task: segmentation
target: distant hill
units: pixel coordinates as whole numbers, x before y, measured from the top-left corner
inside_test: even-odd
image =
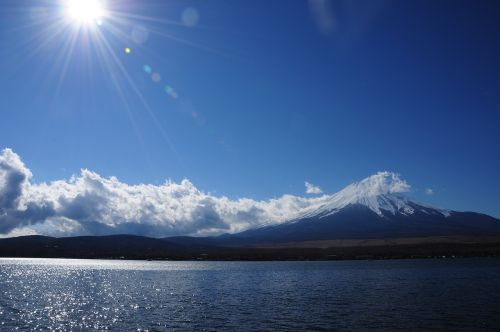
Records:
[[[365,259],[439,257],[500,256],[500,236],[453,236],[443,237],[409,238],[309,241],[252,244],[248,242],[235,243],[234,238],[222,237],[217,239],[211,238],[195,238],[183,237],[159,239],[126,235],[114,235],[116,236],[55,238],[39,236],[31,236],[0,239],[0,257],[73,258],[134,259],[175,260],[289,260],[306,259],[310,260],[323,259]]]
[[[7,257],[46,257],[89,258],[118,258],[122,257],[135,258],[146,258],[158,256],[172,255],[175,259],[180,252],[183,256],[189,252],[187,247],[164,240],[131,235],[113,235],[111,236],[88,236],[59,238],[40,236],[29,236],[0,239],[0,256]]]

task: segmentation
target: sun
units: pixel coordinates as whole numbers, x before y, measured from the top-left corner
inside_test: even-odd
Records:
[[[99,24],[106,15],[106,10],[102,2],[98,0],[67,0],[64,5],[65,13],[65,17],[75,23],[79,25]]]

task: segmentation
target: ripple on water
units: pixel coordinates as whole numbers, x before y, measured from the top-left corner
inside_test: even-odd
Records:
[[[335,329],[364,330],[374,328],[383,329],[438,330],[442,329],[465,330],[495,328],[499,322],[498,291],[500,287],[500,265],[498,259],[386,261],[316,262],[165,262],[39,259],[0,259],[0,331],[17,328],[29,330],[71,330],[86,329],[107,330],[213,330],[233,331],[238,330],[310,330],[323,331]]]

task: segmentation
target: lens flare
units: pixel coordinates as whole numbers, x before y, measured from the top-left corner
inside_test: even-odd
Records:
[[[197,25],[199,20],[199,15],[198,11],[194,8],[189,7],[184,10],[181,17],[182,22],[185,26],[189,27],[193,27]]]
[[[172,86],[168,85],[167,84],[164,88],[165,92],[171,97],[175,99],[178,98],[178,94],[177,93],[173,88]]]
[[[151,79],[154,81],[152,82],[160,82],[161,78],[161,75],[158,73],[154,73],[151,75]]]

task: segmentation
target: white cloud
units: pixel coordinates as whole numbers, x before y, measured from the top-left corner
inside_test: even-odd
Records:
[[[24,164],[19,156],[10,149],[6,149],[0,152],[0,236],[12,236],[24,234],[39,234],[55,236],[95,235],[118,234],[133,234],[157,237],[180,235],[204,236],[225,233],[233,233],[265,224],[277,224],[291,219],[336,199],[336,195],[324,195],[316,197],[303,197],[291,195],[284,195],[278,198],[266,200],[256,200],[247,198],[235,199],[203,192],[187,179],[177,183],[169,180],[160,185],[142,184],[132,185],[122,182],[115,177],[105,178],[94,172],[84,169],[78,174],[67,180],[59,180],[48,183],[31,183],[32,173]],[[344,189],[372,193],[395,193],[408,191],[410,186],[395,173],[380,172]],[[321,194],[321,188],[305,182],[307,193]]]
[[[389,194],[409,192],[411,187],[405,180],[401,179],[400,175],[392,172],[385,171],[383,172],[379,172],[371,176],[364,179],[358,183],[354,184],[362,191],[368,192],[372,195],[385,194]]]
[[[434,194],[434,190],[431,188],[427,188],[426,187],[425,192],[427,195],[432,195]]]
[[[19,227],[21,228],[16,228],[11,231],[8,233],[4,234],[0,233],[0,239],[4,238],[17,237],[35,235],[36,235],[40,234],[33,229],[28,227]]]
[[[318,186],[313,185],[313,184],[306,181],[305,183],[306,193],[309,194],[320,194],[323,192],[321,188]]]
[[[69,179],[37,184],[30,182],[31,172],[23,163],[18,155],[8,148],[0,152],[0,234],[19,234],[20,230],[53,236],[96,235],[126,233],[160,237],[174,235],[211,235],[229,232],[238,232],[258,225],[279,223],[292,218],[306,208],[326,200],[328,196],[309,198],[287,195],[274,199],[260,201],[246,198],[232,200],[224,196],[217,196],[201,191],[186,178],[179,183],[168,181],[160,185],[143,184],[131,185],[122,182],[115,177],[105,178],[94,172],[85,169]]]

